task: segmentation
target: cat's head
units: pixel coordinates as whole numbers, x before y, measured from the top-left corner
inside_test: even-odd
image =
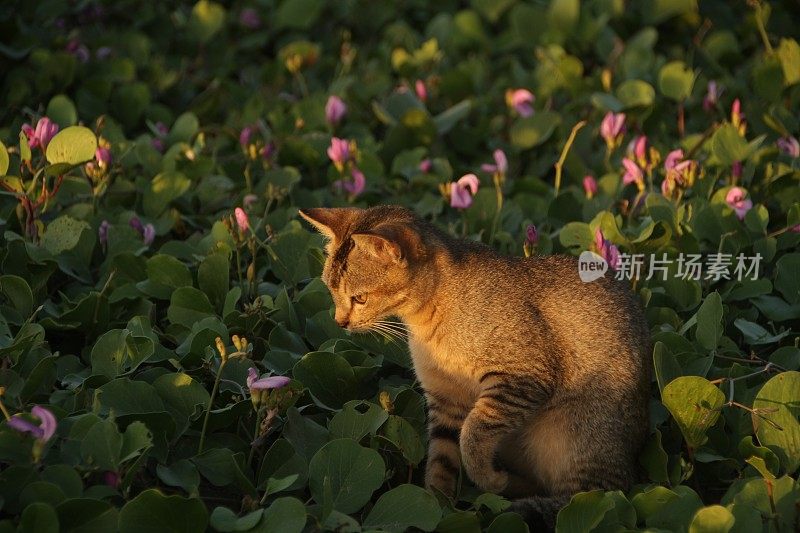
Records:
[[[381,206],[367,209],[349,208],[313,208],[300,210],[300,214],[328,239],[322,279],[330,290],[335,306],[335,320],[342,327],[352,331],[365,331],[371,329],[377,322],[391,315],[402,315],[403,308],[409,304],[409,294],[413,290],[417,268],[427,255],[423,240],[415,227],[416,217],[407,209],[390,206]]]

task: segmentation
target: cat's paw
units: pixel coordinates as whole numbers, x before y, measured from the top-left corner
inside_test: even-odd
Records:
[[[502,493],[508,485],[509,479],[508,472],[501,470],[488,469],[472,477],[473,481],[481,490],[497,494]]]
[[[439,491],[449,498],[453,499],[455,497],[457,486],[457,478],[449,473],[447,472],[434,469],[429,469],[426,473],[426,478],[425,487],[433,492]]]

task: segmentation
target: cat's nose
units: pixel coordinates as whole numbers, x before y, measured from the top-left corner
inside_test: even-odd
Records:
[[[347,328],[347,327],[349,324],[349,319],[345,318],[346,319],[337,319],[336,322],[341,328]]]

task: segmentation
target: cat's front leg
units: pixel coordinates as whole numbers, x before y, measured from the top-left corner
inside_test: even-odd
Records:
[[[500,493],[506,489],[509,479],[507,472],[495,468],[495,458],[498,446],[505,436],[521,427],[532,417],[548,396],[547,385],[533,378],[502,373],[492,372],[481,381],[482,389],[480,396],[464,421],[460,436],[460,447],[463,464],[470,479],[481,489],[489,492]]]
[[[461,461],[459,443],[460,430],[468,409],[454,401],[427,392],[429,441],[425,480],[426,487],[437,489],[451,497],[455,495],[459,477]]]

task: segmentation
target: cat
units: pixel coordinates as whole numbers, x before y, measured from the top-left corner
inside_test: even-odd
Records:
[[[425,478],[426,486],[455,496],[461,468],[478,488],[517,499],[511,507],[533,525],[552,530],[558,511],[579,491],[627,489],[637,480],[637,457],[649,428],[648,418],[650,334],[639,301],[626,285],[609,275],[591,283],[580,282],[576,258],[567,256],[505,257],[479,242],[455,238],[401,206],[381,206],[369,208],[313,208],[300,210],[300,215],[328,239],[322,277],[335,303],[335,322],[353,333],[398,326],[386,318],[398,317],[406,327],[413,366],[428,403],[429,441]]]

